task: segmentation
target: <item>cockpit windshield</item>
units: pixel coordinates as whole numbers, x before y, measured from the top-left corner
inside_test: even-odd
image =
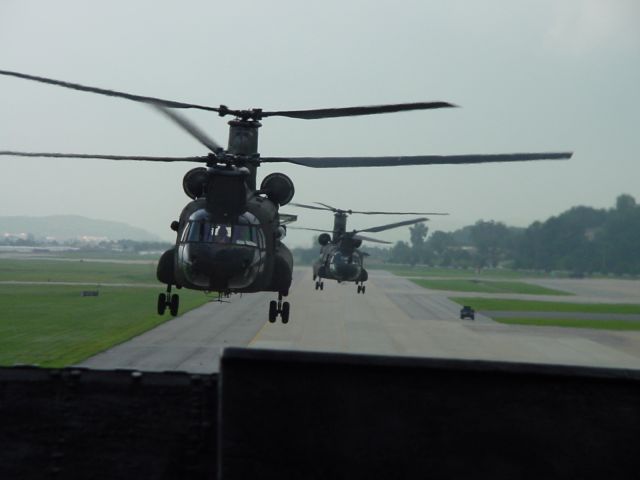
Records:
[[[257,220],[254,216],[247,212],[235,220],[234,223],[217,223],[213,222],[208,218],[202,215],[192,215],[188,224],[183,231],[181,241],[184,243],[205,243],[230,244],[252,246],[258,246]]]

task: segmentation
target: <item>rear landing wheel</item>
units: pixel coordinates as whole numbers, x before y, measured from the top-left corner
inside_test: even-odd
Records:
[[[324,284],[323,282],[320,282],[320,290],[323,290]]]
[[[363,294],[365,294],[365,285],[362,285],[361,292]]]
[[[166,294],[162,293],[161,292],[158,296],[157,305],[157,311],[159,315],[163,315],[165,312],[167,304],[167,299]]]

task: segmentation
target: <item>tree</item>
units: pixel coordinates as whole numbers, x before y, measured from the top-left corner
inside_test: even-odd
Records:
[[[636,202],[633,196],[626,194],[622,194],[617,197],[616,202],[616,210],[619,212],[627,212],[633,210],[636,206]]]
[[[428,227],[423,223],[418,223],[409,228],[410,232],[411,248],[411,265],[423,262],[425,256],[425,242],[428,232]]]
[[[471,231],[471,239],[477,250],[477,267],[496,267],[504,253],[509,239],[509,231],[505,224],[493,221],[485,221],[479,220],[473,227]]]

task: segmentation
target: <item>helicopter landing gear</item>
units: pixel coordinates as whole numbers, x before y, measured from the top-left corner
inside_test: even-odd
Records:
[[[324,285],[322,281],[316,281],[315,285],[315,289],[318,290],[323,290],[323,287]]]
[[[365,294],[365,285],[362,283],[357,286],[357,293],[360,294],[360,293]]]
[[[157,306],[157,311],[159,315],[163,315],[165,312],[167,304],[166,295],[167,294],[161,293],[158,295]]]
[[[171,295],[171,285],[167,285],[167,293],[161,293],[158,295],[157,306],[157,311],[159,315],[164,315],[167,306],[172,316],[177,316],[179,308],[179,295],[175,294]]]
[[[287,324],[289,320],[290,312],[290,306],[289,302],[282,302],[283,295],[280,292],[279,294],[277,303],[275,300],[270,301],[269,308],[269,315],[268,319],[270,323],[274,323],[276,320],[278,315],[280,315],[283,324]]]

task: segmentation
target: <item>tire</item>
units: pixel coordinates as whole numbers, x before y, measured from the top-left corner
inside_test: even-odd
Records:
[[[276,320],[278,312],[277,311],[277,303],[275,300],[271,300],[269,304],[269,312],[268,321],[273,324]]]
[[[176,316],[178,315],[179,305],[179,295],[175,294],[171,296],[170,303],[169,307],[171,315],[175,317]]]
[[[365,294],[365,285],[362,285],[362,289],[361,290],[362,294]]]
[[[164,315],[166,308],[166,294],[162,293],[161,292],[158,296],[157,305],[157,313],[160,315]]]
[[[287,324],[289,321],[290,310],[290,306],[289,302],[284,302],[282,306],[281,316],[282,322],[283,324]]]
[[[316,281],[315,286],[315,290],[318,290],[319,288],[319,282]]]
[[[323,290],[324,285],[323,282],[320,282],[320,290]]]

